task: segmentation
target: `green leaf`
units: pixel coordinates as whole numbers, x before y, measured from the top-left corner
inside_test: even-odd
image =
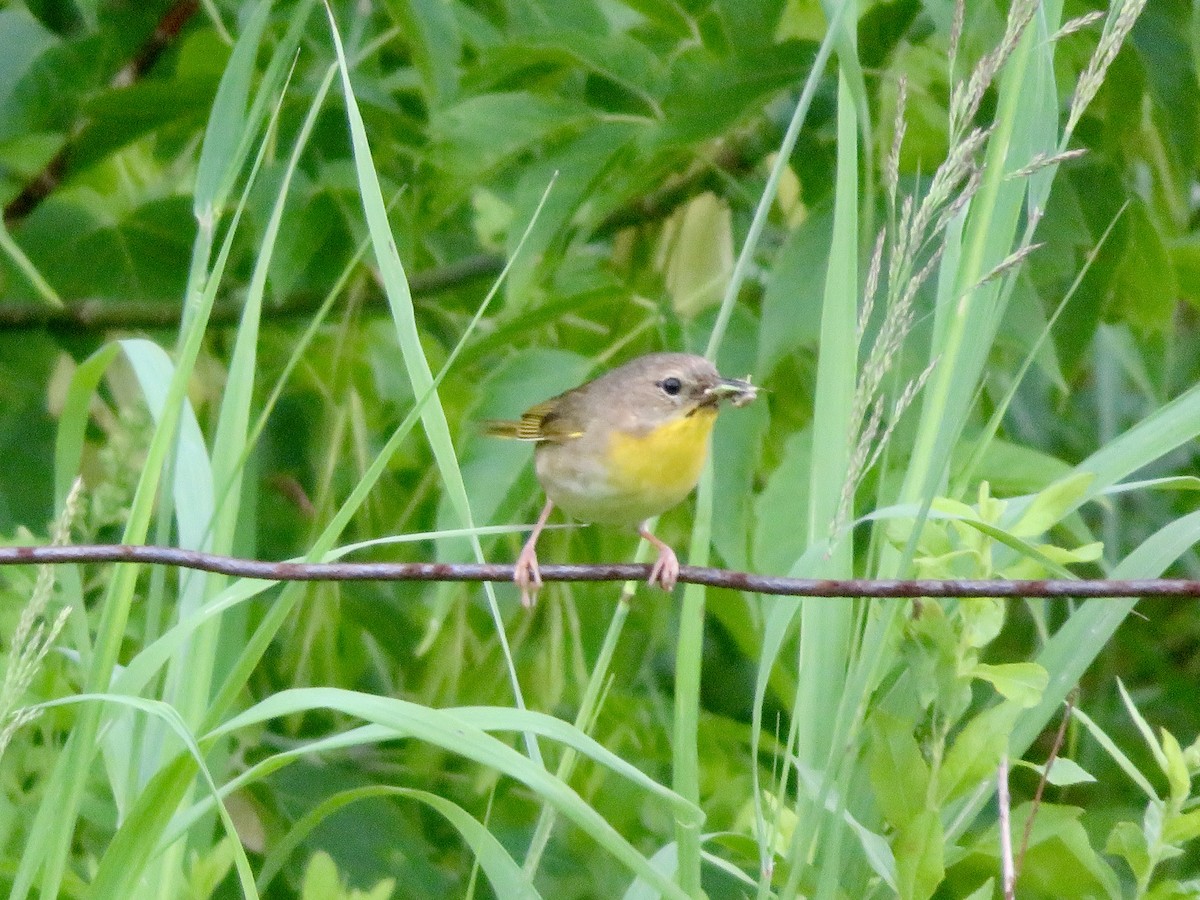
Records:
[[[913,735],[912,723],[878,709],[872,716],[870,721],[869,770],[876,801],[886,819],[898,829],[911,823],[926,810],[930,775],[928,766]]]
[[[451,710],[433,709],[403,700],[332,688],[286,689],[270,696],[216,728],[208,737],[239,731],[271,719],[316,709],[330,709],[384,727],[394,737],[408,737],[462,756],[518,780],[595,839],[597,843],[634,872],[646,876],[661,892],[680,898],[681,892],[655,872],[646,860],[614,827],[567,785],[554,777],[541,763],[531,761],[488,732],[495,731],[538,733],[562,742],[628,778],[641,789],[660,799],[678,820],[698,826],[704,815],[697,807],[663,787],[571,725],[547,715],[524,710],[495,707],[467,707]]]
[[[1058,900],[1095,900],[1102,897],[1117,900],[1122,896],[1117,876],[1091,845],[1087,831],[1080,820],[1084,810],[1050,803],[1041,803],[1033,820],[1029,845],[1018,889],[1018,896],[1054,898]],[[985,872],[995,872],[999,861],[999,837],[997,824],[991,824],[971,848],[971,853],[986,856]],[[1012,810],[1011,828],[1015,841],[1023,833],[1032,811],[1032,804],[1025,802]]]
[[[1072,710],[1072,716],[1080,721],[1091,735],[1121,769],[1142,791],[1148,800],[1155,802],[1158,798],[1157,791],[1146,777],[1103,729],[1085,713],[1077,707]]]
[[[310,859],[305,871],[301,887],[301,900],[327,900],[327,898],[340,898],[344,896],[336,864],[330,855],[322,850],[318,850]]]
[[[1057,787],[1061,787],[1084,783],[1095,783],[1097,779],[1070,758],[1056,757],[1047,776],[1045,766],[1021,760],[1014,761],[1014,767],[1019,766],[1033,771],[1044,777],[1049,784]]]
[[[992,900],[994,893],[994,878],[989,878],[977,889],[967,896],[962,900]]]
[[[400,27],[412,54],[414,64],[421,76],[425,95],[430,107],[436,109],[453,99],[458,91],[460,58],[462,53],[462,43],[452,5],[441,0],[387,0],[387,9]]]
[[[1031,662],[1017,662],[1019,663],[996,664],[977,663],[969,671],[970,676],[989,681],[1001,695],[1024,708],[1031,708],[1039,702],[1048,683],[1048,673],[1041,665]]]
[[[149,201],[103,222],[88,210],[63,198],[52,198],[41,205],[24,224],[20,238],[21,244],[40,271],[64,298],[87,298],[140,299],[177,303],[186,283],[191,245],[197,228],[186,197],[171,197]]]
[[[1040,449],[1022,446],[998,437],[990,441],[975,471],[975,477],[980,481],[988,481],[996,495],[1010,497],[1036,493],[1055,480],[1064,478],[1072,472],[1071,467],[1065,462]],[[974,448],[970,444],[959,447],[952,461],[952,471],[959,472],[970,458]]]
[[[994,598],[963,598],[958,605],[958,610],[963,622],[962,640],[968,648],[979,649],[988,645],[998,636],[1006,619],[1007,607],[1005,601]]]
[[[58,39],[31,16],[26,8],[14,5],[0,11],[0,139],[10,139],[27,131],[25,106],[31,102],[36,102],[22,82],[40,56],[59,43]]]
[[[1005,701],[978,714],[967,723],[955,738],[938,773],[938,801],[944,803],[965,795],[984,782],[994,779],[1001,755],[1007,752],[1009,736],[1014,722],[1021,709],[1020,705],[1011,701]]]
[[[1126,212],[1127,219],[1126,230],[1127,241],[1115,276],[1112,312],[1143,332],[1163,332],[1169,329],[1174,309],[1174,302],[1179,290],[1170,256],[1158,227],[1144,204],[1135,198]]]
[[[1176,273],[1181,296],[1195,307],[1200,307],[1200,236],[1189,234],[1176,240],[1170,247],[1171,260]]]
[[[814,212],[801,224],[792,230],[777,253],[764,291],[758,371],[768,377],[782,359],[800,349],[813,349],[818,341],[823,282],[828,262],[828,250],[832,235],[832,211],[826,208]]]
[[[203,220],[211,218],[216,208],[222,205],[244,158],[242,148],[249,146],[246,136],[252,125],[249,119],[249,98],[259,45],[269,17],[271,2],[259,0],[244,18],[243,27],[219,84],[206,127],[197,170],[193,204],[197,218]]]
[[[525,69],[532,65],[545,64],[560,66],[567,70],[581,70],[606,83],[608,91],[598,86],[588,93],[611,108],[611,112],[624,112],[660,118],[662,114],[658,99],[666,88],[666,66],[661,58],[638,40],[616,31],[600,34],[577,28],[565,28],[544,25],[530,30],[489,57],[488,64],[495,64],[497,56],[508,56]]]
[[[430,131],[437,148],[433,157],[446,171],[455,190],[484,181],[495,174],[495,170],[513,161],[518,154],[531,149],[555,135],[565,137],[591,123],[595,115],[586,105],[566,99],[548,97],[524,91],[476,95],[436,112],[430,120]]]
[[[728,204],[709,191],[695,197],[673,214],[666,224],[663,239],[666,256],[664,263],[666,287],[675,312],[683,318],[691,319],[703,310],[719,304],[726,291],[734,263],[732,215]]]
[[[212,101],[218,84],[216,77],[177,77],[167,81],[145,81],[106,91],[89,100],[84,109],[91,118],[76,138],[71,153],[72,168],[79,170],[95,164],[138,139],[172,124],[200,125]]]
[[[892,846],[896,858],[899,894],[902,900],[924,900],[932,896],[945,874],[943,851],[944,834],[938,811],[926,809],[920,812],[897,831]]]
[[[523,237],[520,229],[509,229],[506,251],[512,256],[519,241],[525,240],[524,252],[515,256],[505,286],[505,295],[510,308],[518,310],[541,304],[546,287],[537,280],[555,269],[579,231],[575,221],[584,205],[603,192],[605,179],[622,157],[621,152],[634,133],[627,122],[603,122],[596,125],[538,160],[527,165],[511,199],[513,219],[518,222],[530,221],[535,209],[544,204],[527,237]],[[551,184],[549,196],[544,197]]]
[[[782,458],[754,500],[753,507],[755,519],[753,553],[755,572],[780,574],[788,573],[807,547],[807,521],[808,473],[811,467],[812,433],[807,427],[789,434],[783,444]]]
[[[1145,895],[1145,900],[1195,900],[1200,890],[1200,884],[1194,881],[1184,884],[1172,879],[1168,879],[1154,884]]]
[[[1008,530],[1014,536],[1022,538],[1035,537],[1046,532],[1063,519],[1066,514],[1075,509],[1086,495],[1096,477],[1085,471],[1075,473],[1058,481],[1036,494],[1017,520]]]
[[[1117,679],[1117,685],[1121,698],[1130,717],[1134,722],[1154,757],[1160,769],[1164,774],[1168,773],[1169,767],[1167,759],[1162,747],[1156,738],[1152,728],[1138,709],[1121,679]]]
[[[1191,789],[1191,774],[1185,761],[1183,750],[1175,737],[1164,728],[1160,728],[1161,745],[1166,765],[1164,771],[1169,782],[1171,804],[1174,809],[1180,809],[1189,796]]]
[[[1130,822],[1120,822],[1111,831],[1106,844],[1105,852],[1123,858],[1129,865],[1135,877],[1139,879],[1149,874],[1151,866],[1146,840],[1141,828]]]
[[[1189,812],[1171,816],[1164,825],[1163,832],[1163,840],[1173,844],[1181,844],[1189,842],[1200,836],[1200,809],[1194,809]]]
[[[765,99],[776,92],[803,83],[816,51],[812,44],[788,41],[776,45],[764,46],[734,58],[715,54],[705,48],[694,47],[673,59],[670,74],[671,83],[663,99],[664,121],[656,140],[669,146],[687,145],[726,133],[730,128],[749,117],[750,110],[757,113]]]

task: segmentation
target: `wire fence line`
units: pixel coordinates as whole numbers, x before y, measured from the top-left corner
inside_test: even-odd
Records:
[[[274,562],[240,558],[170,547],[102,544],[98,545],[26,546],[0,547],[0,566],[30,564],[130,563],[179,567],[253,579],[276,581],[394,581],[505,582],[513,579],[514,567],[508,564],[397,562]],[[998,580],[930,579],[899,580],[857,579],[830,580],[792,578],[682,565],[678,581],[776,596],[843,598],[1103,598],[1161,597],[1200,598],[1200,580],[1172,579],[1146,579],[1124,580],[1094,579]],[[598,565],[544,565],[539,568],[544,582],[605,582],[647,579],[651,566],[644,564],[602,564]]]

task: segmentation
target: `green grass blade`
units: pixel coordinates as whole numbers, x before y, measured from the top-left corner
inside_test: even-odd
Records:
[[[436,390],[433,375],[422,349],[414,308],[405,273],[393,240],[378,179],[374,170],[364,124],[354,94],[348,66],[332,10],[326,7],[339,64],[359,188],[381,278],[396,326],[404,364],[415,394],[428,394],[429,400],[421,410],[421,419],[446,491],[462,525],[469,528],[474,525],[464,481],[451,438],[447,419]],[[506,662],[515,701],[522,709],[525,705],[494,589],[490,583],[484,583],[484,591]],[[529,738],[526,743],[530,756],[541,764],[541,757],[535,741]],[[476,560],[484,561],[482,546],[476,538],[471,544]]]
[[[326,799],[305,814],[271,850],[259,875],[258,885],[260,890],[265,889],[303,839],[326,818],[359,800],[394,797],[417,800],[438,812],[451,824],[467,844],[484,870],[498,897],[532,900],[541,896],[500,842],[477,820],[455,803],[435,794],[412,788],[381,785],[342,791]]]

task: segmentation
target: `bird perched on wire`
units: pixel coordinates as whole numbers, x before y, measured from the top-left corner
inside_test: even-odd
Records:
[[[659,550],[648,581],[669,591],[674,587],[681,569],[674,550],[648,530],[647,521],[681,502],[696,486],[708,455],[711,432],[722,400],[739,407],[755,399],[758,389],[747,380],[723,378],[705,357],[682,353],[653,353],[633,360],[582,385],[529,408],[517,421],[489,421],[484,428],[492,436],[535,442],[535,473],[548,498],[535,526],[518,557],[514,576],[525,606],[530,607],[542,583],[535,546],[555,504],[577,521],[631,527]]]

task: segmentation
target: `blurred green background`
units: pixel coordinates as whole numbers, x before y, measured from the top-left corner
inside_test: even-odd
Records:
[[[657,531],[685,556],[694,525],[714,564],[772,574],[964,577],[1198,575],[1193,533],[1200,242],[1197,220],[1198,14],[1186,2],[1029,4],[896,0],[837,8],[803,0],[406,0],[331,4],[347,63],[340,70],[324,6],[311,2],[29,0],[0,7],[0,164],[5,230],[0,266],[0,537],[44,542],[74,476],[84,478],[73,541],[149,540],[277,560],[398,534],[421,537],[357,552],[355,559],[468,561],[462,496],[475,527],[529,524],[542,502],[525,447],[485,439],[480,428],[645,351],[706,351],[717,324],[721,371],[764,386],[759,403],[723,414],[714,442],[711,530],[690,503],[664,515]],[[1044,762],[1071,686],[1095,728],[1072,723],[1060,752],[1092,776],[1048,787],[1018,897],[1197,896],[1196,804],[1200,629],[1194,601],[1150,601],[1100,627],[1096,604],[803,606],[717,591],[672,599],[642,589],[628,605],[613,585],[550,586],[530,616],[505,584],[491,601],[477,585],[315,584],[238,602],[149,667],[137,686],[119,679],[165,633],[237,584],[91,567],[62,576],[36,622],[71,608],[56,646],[0,711],[89,691],[165,702],[200,742],[244,849],[264,896],[485,896],[654,897],[600,826],[546,819],[550,787],[517,778],[519,764],[464,759],[451,741],[394,734],[326,753],[287,754],[362,723],[349,699],[286,690],[337,688],[420,707],[527,708],[557,717],[573,737],[529,751],[530,717],[487,731],[548,769],[664,879],[709,896],[1000,897],[993,771],[1003,749]],[[118,703],[57,707],[9,736],[2,775],[0,880],[46,896],[237,896],[249,892],[177,732]],[[594,526],[546,533],[542,561],[630,561],[635,536]],[[586,736],[704,810],[703,839],[656,796],[597,761],[561,762]],[[34,575],[0,570],[0,635],[13,668]],[[373,791],[378,785],[432,791],[483,826],[494,846],[422,799]],[[371,194],[377,191],[413,300],[390,277]],[[243,728],[217,733],[236,715],[277,697],[302,699]],[[488,561],[515,559],[523,535],[480,535]],[[1012,777],[1016,825],[1038,779],[1019,766]],[[813,89],[795,146],[783,142],[806,83]],[[356,488],[366,492],[332,533],[325,529]],[[432,401],[421,379],[451,361]],[[416,408],[423,423],[387,441]],[[40,832],[33,811],[62,821]]]

